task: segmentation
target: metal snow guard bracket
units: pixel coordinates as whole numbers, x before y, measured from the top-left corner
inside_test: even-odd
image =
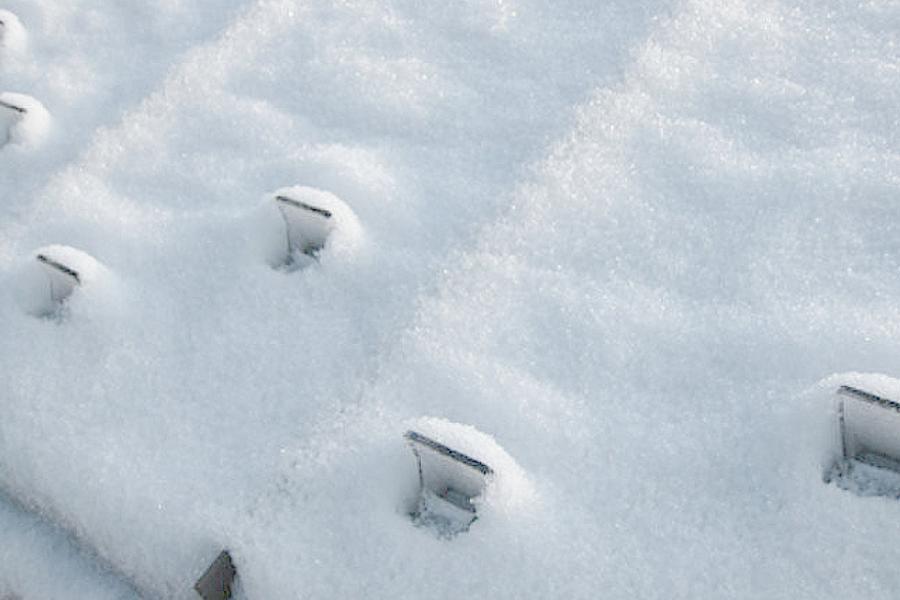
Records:
[[[420,489],[418,503],[411,515],[416,524],[431,526],[444,536],[449,537],[466,530],[477,518],[476,509],[472,500],[483,492],[489,476],[493,474],[493,470],[482,462],[415,431],[408,431],[405,435],[417,460]]]
[[[846,398],[841,400],[839,407],[839,414],[841,434],[841,453],[844,460],[856,460],[900,472],[900,403],[851,386],[842,385],[837,392]],[[856,402],[847,402],[847,398]]]
[[[276,196],[276,200],[281,203],[303,210],[309,211],[327,219],[332,217],[331,211],[318,207],[303,202],[286,196],[281,195]]]
[[[327,238],[334,226],[332,222],[333,213],[329,210],[283,195],[277,195],[275,199],[286,225],[287,233],[288,253],[292,256],[298,252],[314,257],[324,246]]]
[[[49,280],[51,295],[51,299],[57,303],[61,303],[73,292],[75,287],[81,285],[81,277],[77,271],[66,265],[43,254],[37,254],[36,259],[46,267]]]
[[[194,588],[203,600],[229,600],[232,596],[232,589],[237,571],[227,550],[223,550],[195,583]]]
[[[843,385],[836,391],[841,398],[837,408],[840,434],[840,457],[825,475],[825,482],[834,481],[840,487],[864,496],[884,496],[900,498],[900,403],[849,385]]]

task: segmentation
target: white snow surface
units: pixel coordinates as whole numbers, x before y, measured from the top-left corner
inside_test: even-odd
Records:
[[[900,298],[900,1],[505,0],[422,3],[409,0],[5,0],[28,33],[27,49],[11,60],[0,55],[0,88],[34,96],[53,114],[53,129],[38,149],[0,148],[0,491],[0,574],[0,593],[29,600],[76,597],[191,598],[193,582],[222,548],[230,549],[246,598],[893,598],[900,587],[900,502],[857,496],[821,481],[833,446],[833,389],[848,381],[900,395],[899,373]],[[421,418],[508,475],[469,532],[448,540],[413,525],[406,513],[417,486],[415,462],[402,433]],[[292,273],[270,267],[264,235],[284,236],[271,212],[271,190],[302,185],[335,194],[359,219],[352,252],[327,245],[315,262]],[[48,243],[75,247],[103,264],[103,277],[72,295],[62,319],[36,318],[20,305],[21,269]]]
[[[16,14],[4,9],[0,9],[0,61],[14,59],[25,52],[27,48],[27,32]]]
[[[41,102],[30,96],[13,92],[2,92],[0,96],[0,147],[6,146],[31,148],[41,145],[51,129],[51,117]]]
[[[0,547],[0,558],[4,566],[0,574],[0,598],[8,599],[51,598],[82,598],[96,600],[123,600],[136,597],[137,592],[124,584],[93,556],[89,555],[63,530],[50,524],[4,497],[0,496],[0,531],[2,535]]]

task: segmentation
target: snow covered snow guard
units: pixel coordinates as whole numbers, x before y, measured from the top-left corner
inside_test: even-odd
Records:
[[[448,537],[467,530],[477,518],[476,508],[472,501],[482,494],[487,483],[487,479],[494,471],[486,464],[416,431],[409,431],[404,435],[416,456],[419,480],[419,500],[412,516],[415,523],[435,528],[440,534]]]
[[[80,250],[68,246],[58,245],[50,245],[39,249],[35,252],[33,260],[24,264],[17,275],[16,293],[21,307],[29,314],[42,317],[62,317],[68,309],[70,300],[78,290],[84,286],[92,286],[105,277],[106,269],[90,255]]]
[[[0,9],[0,52],[7,51],[18,53],[22,52],[25,48],[27,37],[26,31],[19,19],[14,13],[4,9]],[[3,54],[0,54],[1,59]]]
[[[272,197],[281,217],[280,232],[273,237],[278,241],[267,251],[269,263],[276,267],[291,271],[308,266],[318,260],[324,251],[340,254],[355,250],[361,237],[361,226],[352,209],[338,197],[329,192],[307,186],[294,186],[277,190]]]
[[[50,124],[50,115],[39,101],[28,95],[9,92],[2,92],[0,96],[0,147],[10,144],[21,146],[36,146],[42,142],[49,130]]]
[[[414,524],[434,531],[441,538],[448,539],[467,531],[479,520],[484,519],[486,524],[514,520],[533,510],[539,503],[533,485],[522,468],[492,437],[471,426],[431,417],[423,417],[407,423],[408,429],[404,436],[414,455],[418,483],[416,499],[406,507]]]

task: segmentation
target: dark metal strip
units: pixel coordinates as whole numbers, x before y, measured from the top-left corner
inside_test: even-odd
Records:
[[[78,272],[58,262],[53,260],[42,254],[38,254],[36,258],[39,261],[75,279],[80,285],[81,281]]]
[[[838,415],[839,413],[839,422],[841,442],[841,450],[843,461],[849,460],[850,456],[849,455],[844,408],[844,402],[842,399],[839,404]]]
[[[27,113],[27,109],[23,107],[6,102],[7,101],[0,100],[0,106],[19,112],[21,114]]]
[[[895,458],[879,452],[870,450],[865,450],[855,456],[854,459],[861,462],[877,468],[886,469],[900,474],[900,462]]]
[[[900,412],[900,403],[886,398],[881,397],[866,391],[847,385],[843,385],[838,389],[838,393],[872,404],[876,404],[885,408]]]
[[[284,196],[277,196],[276,200],[300,209],[315,213],[327,219],[332,218],[332,212],[322,208],[310,205],[298,200]]]

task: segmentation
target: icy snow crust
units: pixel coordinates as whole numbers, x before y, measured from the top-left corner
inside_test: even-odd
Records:
[[[876,497],[862,498],[821,482],[831,448],[832,388],[865,375],[825,377],[843,371],[898,373],[900,236],[899,3],[826,1],[704,2],[388,2],[11,0],[5,4],[28,32],[28,52],[0,63],[0,83],[40,100],[54,117],[52,133],[38,152],[0,151],[0,490],[62,528],[87,554],[40,550],[51,534],[24,512],[0,507],[0,542],[37,558],[0,562],[0,587],[27,598],[70,597],[43,589],[99,589],[83,596],[106,597],[132,585],[147,598],[188,598],[192,583],[223,547],[231,550],[247,598],[824,598],[892,598],[900,587],[900,502]],[[406,513],[416,491],[415,461],[401,434],[424,415],[478,429],[470,453],[497,457],[510,485],[487,492],[472,530],[449,541],[412,525]],[[260,249],[261,197],[292,184],[333,192],[357,214],[363,238],[354,253],[324,251],[315,265],[290,273],[271,268]],[[36,248],[56,243],[78,248],[105,265],[107,282],[73,300],[65,320],[35,319],[16,302],[18,271]],[[64,565],[65,583],[48,583],[42,560]],[[84,566],[92,554],[106,571]]]

